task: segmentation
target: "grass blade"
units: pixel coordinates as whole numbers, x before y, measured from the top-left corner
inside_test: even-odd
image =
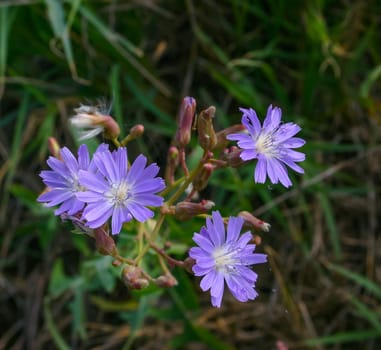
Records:
[[[342,252],[341,247],[339,233],[336,228],[336,225],[333,210],[326,195],[324,193],[320,192],[318,195],[319,200],[324,213],[326,222],[330,235],[331,242],[334,252],[336,259],[340,260],[342,256]]]
[[[375,338],[381,338],[381,333],[377,330],[355,330],[348,332],[338,333],[322,337],[311,339],[306,340],[304,344],[307,346],[313,347],[321,345],[339,344],[342,343],[360,342]]]
[[[329,269],[351,280],[357,284],[363,287],[370,293],[374,295],[381,300],[381,289],[379,285],[360,274],[356,273],[338,265],[330,263],[327,263],[326,266]]]

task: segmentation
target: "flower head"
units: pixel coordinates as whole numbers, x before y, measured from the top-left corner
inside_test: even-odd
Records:
[[[192,269],[196,276],[204,276],[201,281],[200,286],[204,292],[210,289],[212,306],[220,307],[224,291],[225,282],[233,295],[236,299],[242,302],[255,299],[257,293],[254,288],[258,275],[249,268],[250,265],[266,262],[266,254],[254,254],[255,244],[248,244],[252,238],[251,232],[246,232],[240,235],[244,220],[239,217],[230,217],[225,231],[224,222],[219,211],[213,211],[212,218],[207,218],[206,223],[206,227],[202,227],[199,233],[195,233],[193,239],[199,247],[192,247],[189,253],[190,257],[194,259],[195,263]]]
[[[105,136],[112,139],[117,137],[120,133],[120,129],[118,124],[111,116],[107,115],[110,111],[106,111],[104,106],[96,107],[84,105],[79,106],[81,107],[75,109],[76,114],[70,120],[71,124],[77,131],[79,136],[79,140],[83,140],[92,138],[103,132]]]
[[[128,166],[127,151],[125,147],[121,147],[112,153],[108,150],[95,153],[93,160],[98,172],[82,171],[79,172],[79,183],[88,190],[76,194],[80,201],[87,203],[83,213],[83,218],[87,221],[87,225],[91,228],[96,228],[101,226],[112,216],[112,234],[116,234],[120,232],[123,223],[131,220],[134,218],[140,222],[144,222],[153,216],[153,211],[145,206],[160,206],[164,199],[155,193],[165,189],[164,180],[156,176],[160,168],[154,163],[145,168],[147,160],[145,156],[141,155],[133,162],[131,166]]]
[[[243,150],[240,156],[242,160],[247,161],[253,159],[258,159],[254,175],[255,182],[264,184],[267,174],[271,182],[275,184],[279,182],[286,187],[293,185],[287,173],[286,165],[298,173],[304,173],[304,170],[295,162],[302,162],[305,158],[305,154],[292,149],[303,146],[306,142],[302,139],[294,136],[302,129],[292,122],[281,124],[281,108],[270,105],[267,111],[267,114],[262,127],[254,109],[239,108],[243,114],[242,119],[242,123],[246,128],[248,133],[241,133],[231,134],[227,136],[228,139],[238,141],[238,146]]]
[[[55,215],[59,215],[66,213],[69,215],[73,215],[82,210],[85,204],[81,201],[77,199],[76,194],[84,189],[82,187],[79,183],[79,170],[88,170],[90,166],[90,159],[88,150],[86,145],[81,145],[78,151],[78,161],[67,147],[63,147],[60,152],[60,156],[62,160],[51,156],[47,161],[47,163],[52,170],[43,170],[40,175],[44,182],[48,187],[48,191],[43,193],[36,199],[40,202],[44,202],[49,207],[59,205],[61,206],[55,210]]]

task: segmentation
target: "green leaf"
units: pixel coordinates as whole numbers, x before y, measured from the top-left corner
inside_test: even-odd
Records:
[[[73,282],[71,278],[67,277],[64,271],[64,266],[62,258],[58,258],[55,262],[52,269],[51,274],[49,286],[49,295],[53,297],[56,297],[60,295],[68,289],[70,288]]]
[[[81,338],[81,339],[85,339],[86,337],[84,305],[84,295],[83,284],[78,284],[74,290],[74,299],[70,305],[70,309],[73,316],[72,326],[73,328],[74,334],[78,334]]]

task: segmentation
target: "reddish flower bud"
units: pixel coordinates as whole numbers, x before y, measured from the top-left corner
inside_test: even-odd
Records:
[[[205,163],[207,164],[204,164],[200,172],[198,173],[193,181],[193,187],[195,191],[200,191],[206,187],[210,177],[212,173],[215,168],[215,166],[209,163]]]
[[[175,142],[178,147],[183,148],[190,142],[191,134],[191,130],[194,116],[196,108],[196,100],[191,97],[184,97],[180,109],[178,116],[177,123],[177,132],[175,136]]]
[[[98,252],[103,255],[109,255],[113,256],[114,255],[118,252],[114,241],[104,229],[105,228],[101,227],[93,230],[93,235],[95,239],[96,247]]]
[[[238,216],[243,218],[245,220],[244,223],[245,226],[266,232],[269,232],[271,225],[257,218],[250,213],[246,211],[243,211],[238,214]]]
[[[61,148],[56,139],[57,138],[51,137],[49,137],[48,140],[48,149],[52,156],[58,159],[62,160],[61,153],[60,155],[60,150]]]
[[[205,150],[210,150],[214,148],[217,143],[217,138],[214,129],[212,120],[214,117],[216,109],[214,106],[211,106],[203,111],[202,110],[197,119],[198,138],[200,146]]]
[[[221,160],[226,161],[228,167],[229,166],[235,168],[239,167],[244,164],[244,162],[240,156],[242,152],[242,150],[235,146],[234,146],[227,150],[225,151],[221,157]]]
[[[139,290],[145,288],[149,285],[149,283],[148,279],[144,277],[140,268],[136,266],[128,265],[123,269],[121,277],[124,284],[130,289],[135,289]]]
[[[176,204],[174,216],[178,219],[182,221],[185,221],[190,219],[197,215],[207,213],[215,204],[215,203],[209,200],[203,200],[199,203],[197,203],[186,201],[180,202]]]
[[[133,126],[130,130],[129,134],[131,138],[131,139],[135,139],[141,136],[144,132],[144,125],[140,124],[136,124],[138,125]]]
[[[238,133],[244,130],[246,130],[245,129],[244,125],[240,124],[236,124],[217,132],[216,136],[217,138],[217,142],[214,148],[217,149],[222,149],[226,147],[229,141],[226,138],[227,135],[235,133]]]
[[[177,285],[178,283],[176,279],[170,274],[167,273],[167,274],[157,277],[159,278],[154,279],[154,282],[157,286],[165,288],[169,288]]]
[[[184,265],[183,265],[186,271],[188,271],[188,272],[193,274],[192,266],[193,268],[194,264],[195,266],[196,260],[190,257],[187,257],[184,261]]]

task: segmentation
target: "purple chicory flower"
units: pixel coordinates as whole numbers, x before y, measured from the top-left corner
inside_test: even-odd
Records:
[[[230,217],[227,226],[226,233],[223,219],[218,211],[214,211],[211,218],[206,218],[206,226],[202,227],[199,233],[194,233],[193,240],[199,247],[192,247],[189,252],[189,256],[196,261],[192,269],[196,276],[204,276],[201,281],[200,286],[204,292],[210,289],[211,297],[211,302],[214,307],[220,307],[224,291],[225,281],[227,286],[235,298],[242,302],[255,299],[258,293],[254,289],[257,278],[257,274],[248,267],[252,265],[266,262],[267,255],[254,253],[255,245],[249,243],[252,238],[251,232],[246,232],[241,235],[240,234],[244,221],[241,217]]]
[[[79,183],[88,190],[76,194],[80,201],[87,203],[83,213],[83,218],[87,221],[87,225],[91,228],[96,228],[102,225],[112,216],[111,228],[112,234],[118,234],[121,230],[123,223],[131,220],[134,218],[140,222],[144,222],[153,216],[153,211],[145,206],[160,206],[163,201],[163,197],[154,194],[164,189],[164,180],[156,176],[160,168],[155,164],[152,164],[145,168],[147,159],[144,155],[138,156],[131,166],[128,166],[127,151],[125,147],[121,147],[112,153],[108,150],[96,153],[93,158],[93,162],[98,170],[96,173],[84,170],[79,172]]]
[[[262,127],[254,109],[239,108],[243,114],[242,119],[242,123],[249,133],[236,133],[228,135],[226,139],[238,141],[238,146],[243,150],[240,156],[242,160],[247,161],[253,159],[258,159],[254,174],[255,183],[264,183],[267,175],[272,183],[275,184],[279,182],[286,187],[293,185],[287,173],[286,165],[298,173],[304,173],[304,170],[295,162],[300,162],[305,160],[305,154],[292,149],[305,145],[305,140],[294,136],[302,129],[294,123],[281,123],[281,108],[270,105],[267,111],[267,114]]]
[[[48,189],[48,191],[41,194],[37,199],[37,201],[45,203],[47,207],[50,207],[60,205],[58,209],[55,210],[55,215],[59,215],[66,213],[69,215],[73,215],[81,211],[86,204],[76,198],[76,194],[84,189],[79,183],[79,170],[87,170],[90,166],[90,159],[88,150],[86,145],[81,145],[78,150],[78,161],[67,147],[63,147],[60,152],[62,160],[51,156],[48,158],[47,163],[52,170],[43,170],[40,175]]]

